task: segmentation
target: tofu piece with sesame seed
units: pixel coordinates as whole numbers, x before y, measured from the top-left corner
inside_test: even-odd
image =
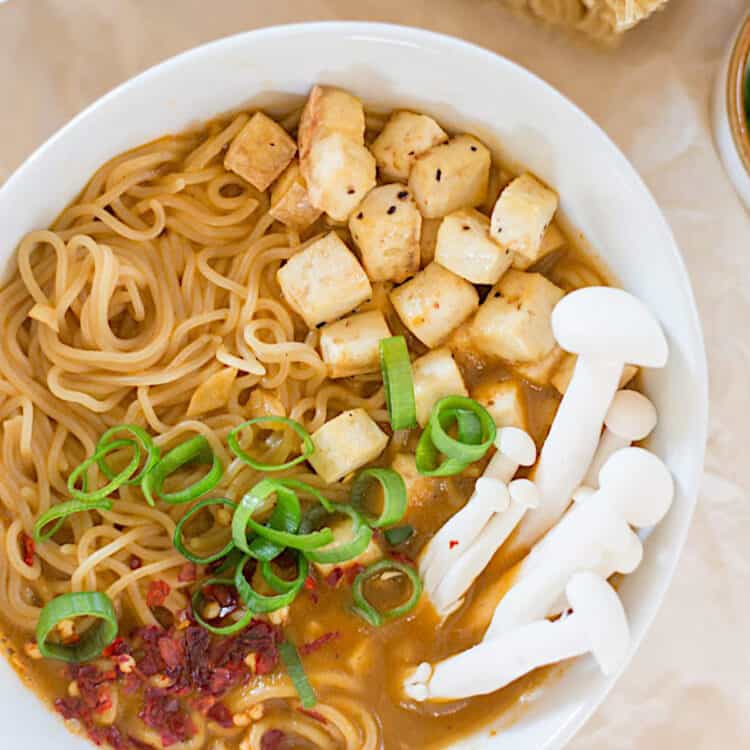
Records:
[[[543,236],[540,247],[535,259],[531,260],[526,256],[519,253],[513,253],[513,260],[512,267],[520,270],[526,270],[540,261],[552,253],[564,247],[567,243],[567,239],[560,229],[557,224],[553,221],[548,227]]]
[[[306,181],[310,201],[314,207],[320,209],[337,222],[346,222],[352,212],[376,183],[376,168],[375,159],[365,146],[350,139],[341,133],[336,132],[313,142],[307,158],[301,162],[301,170]]]
[[[522,386],[518,381],[510,379],[498,382],[486,382],[476,387],[472,392],[472,397],[487,409],[497,427],[517,427],[528,432],[529,426],[526,399]]]
[[[495,242],[489,235],[490,221],[485,215],[474,209],[462,209],[448,215],[443,219],[438,232],[435,253],[435,261],[449,270],[475,284],[495,284],[512,263],[513,257],[511,251]]]
[[[428,421],[434,405],[442,398],[449,395],[458,395],[467,396],[468,394],[463,378],[450,350],[446,348],[434,350],[412,362],[412,374],[418,423],[423,427]]]
[[[306,182],[300,171],[299,162],[295,160],[287,168],[273,186],[271,193],[271,206],[269,212],[273,218],[288,226],[304,230],[318,219],[322,211],[312,205],[307,189]]]
[[[315,141],[321,140],[334,133],[338,133],[354,143],[364,145],[365,117],[363,104],[357,97],[339,88],[315,85],[310,93],[303,110],[298,129],[298,142],[301,161],[306,160]]]
[[[442,217],[462,208],[471,208],[479,205],[486,199],[491,162],[491,153],[479,140],[469,135],[459,135],[442,144],[436,145],[416,158],[409,175],[409,184],[421,213],[426,218]]]
[[[399,283],[412,276],[420,269],[420,240],[422,217],[407,187],[402,184],[394,183],[377,187],[370,191],[351,216],[349,223],[350,232],[353,240],[359,248],[363,265],[371,281],[393,281]]]
[[[298,312],[311,330],[321,323],[331,322],[350,312],[372,295],[372,288],[366,274],[355,256],[335,232],[330,232],[291,257],[277,273],[277,279],[284,297],[289,305]]]
[[[289,165],[297,150],[295,142],[281,126],[262,112],[256,112],[232,141],[227,151],[224,162],[225,168],[239,175],[259,191],[265,191]]]
[[[390,295],[391,302],[403,323],[419,339],[432,349],[440,344],[478,308],[478,295],[473,285],[436,263],[432,263],[409,281],[394,289]]]
[[[397,111],[392,114],[385,126],[373,143],[371,149],[375,157],[382,177],[389,180],[404,181],[408,179],[413,164],[417,157],[434,146],[447,141],[448,136],[435,120],[425,115],[406,111]]]
[[[491,234],[495,240],[519,255],[523,256],[532,264],[539,259],[543,238],[558,206],[558,194],[544,185],[531,174],[526,173],[515,179],[501,192],[493,210],[491,220]]]
[[[320,332],[320,347],[322,356],[331,378],[338,378],[380,371],[379,344],[382,339],[390,337],[391,333],[382,312],[375,310],[352,315],[323,327]]]
[[[510,269],[493,288],[475,316],[471,329],[472,341],[482,354],[512,362],[535,362],[545,357],[555,346],[550,320],[552,310],[565,292],[540,274],[523,272]]]
[[[315,450],[308,460],[318,475],[329,484],[338,481],[350,473],[375,460],[385,448],[388,442],[388,438],[363,408],[346,411],[328,421],[311,435]]]

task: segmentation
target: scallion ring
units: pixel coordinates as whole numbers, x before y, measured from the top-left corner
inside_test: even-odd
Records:
[[[429,421],[420,437],[416,448],[415,457],[416,467],[419,473],[425,476],[438,477],[452,476],[461,473],[469,464],[449,457],[439,464],[439,453],[432,440],[432,430]]]
[[[266,505],[268,497],[272,494],[291,496],[299,504],[296,494],[285,486],[282,480],[264,479],[243,496],[233,516],[232,531],[234,544],[247,554],[251,554],[247,539],[247,529],[249,528],[256,534],[280,546],[309,551],[333,541],[333,532],[328,528],[306,534],[292,533],[275,529],[254,520],[252,515]]]
[[[181,504],[195,500],[213,489],[219,482],[223,474],[223,469],[220,459],[214,453],[209,443],[204,436],[198,435],[178,445],[163,456],[143,478],[141,486],[148,503],[154,506],[154,496],[169,504]],[[210,464],[211,468],[202,478],[185,488],[171,493],[163,493],[162,488],[167,477],[188,463]]]
[[[415,397],[411,367],[407,345],[404,336],[394,336],[380,340],[379,344],[380,362],[387,406],[393,430],[410,429],[417,426]]]
[[[63,594],[49,601],[42,610],[36,627],[36,639],[39,650],[43,657],[73,663],[85,662],[99,657],[104,649],[115,640],[118,630],[117,618],[111,601],[106,594],[99,592],[73,592]],[[91,627],[76,643],[70,645],[50,643],[46,639],[58,623],[80,617],[93,617],[100,621]]]
[[[271,595],[264,595],[256,591],[245,576],[245,566],[252,558],[248,556],[243,557],[237,566],[235,573],[234,584],[241,599],[250,610],[258,614],[273,612],[291,604],[304,583],[308,570],[308,564],[304,556],[298,555],[298,574],[292,583],[293,585],[284,592]],[[270,566],[269,562],[264,562],[263,565]]]
[[[407,510],[407,492],[405,483],[400,474],[392,469],[386,468],[373,467],[360,471],[355,478],[351,490],[351,503],[365,518],[371,527],[378,528],[394,525],[402,520]],[[383,492],[383,507],[381,513],[377,516],[370,515],[364,509],[365,500],[368,488],[373,480],[381,485]]]
[[[466,463],[470,463],[481,459],[493,443],[496,435],[496,426],[493,419],[484,407],[476,401],[470,398],[462,396],[446,396],[438,401],[433,408],[430,418],[431,438],[435,448],[449,458]],[[481,426],[481,442],[473,442],[477,439],[473,433],[469,439],[462,440],[451,437],[446,430],[449,425],[459,420],[464,421],[464,432],[467,428],[468,417],[464,415],[458,416],[463,411],[472,413],[478,419]]]
[[[261,561],[260,568],[261,575],[267,584],[276,592],[282,594],[294,589],[296,594],[300,590],[309,572],[309,563],[302,553],[298,553],[296,557],[297,562],[298,574],[296,578],[291,580],[282,578],[276,574],[270,561]]]
[[[160,457],[160,449],[145,429],[137,425],[129,424],[121,424],[110,428],[101,435],[97,444],[97,452],[110,443],[115,435],[122,432],[128,433],[133,436],[130,440],[135,439],[146,454],[145,462],[141,470],[127,480],[124,484],[135,485],[140,483],[158,461]],[[111,480],[115,478],[116,474],[109,466],[102,455],[97,462],[102,472]]]
[[[290,488],[286,487],[286,481],[277,480],[284,485],[284,490],[277,490],[275,506],[266,525],[275,530],[291,533],[298,533],[302,515],[300,503],[295,493]],[[256,535],[248,545],[248,554],[256,559],[269,562],[283,552],[285,546],[277,544],[262,536]]]
[[[344,541],[331,539],[330,543],[305,552],[306,557],[311,561],[323,564],[334,564],[348,561],[356,557],[366,550],[372,538],[372,530],[358,511],[350,505],[338,504],[332,504],[332,512],[346,515],[352,520],[351,537]]]
[[[279,653],[289,676],[299,696],[303,708],[310,709],[314,707],[317,703],[317,699],[314,691],[308,680],[303,667],[296,647],[290,641],[285,641],[279,645]]]
[[[384,531],[384,536],[386,540],[390,545],[395,546],[402,544],[412,537],[414,533],[414,528],[408,524],[392,528]]]
[[[193,594],[191,600],[193,616],[200,626],[212,633],[219,635],[230,635],[238,632],[246,627],[250,622],[254,616],[254,612],[248,609],[244,615],[238,620],[229,625],[223,626],[214,626],[207,622],[202,616],[203,590],[207,585],[220,585],[234,587],[235,583],[233,579],[216,577],[203,580]]]
[[[128,439],[117,439],[97,448],[93,455],[88,457],[69,474],[67,482],[68,490],[73,498],[82,501],[93,501],[105,498],[124,484],[136,471],[140,462],[141,450],[139,445],[136,441]],[[124,469],[111,477],[107,484],[95,490],[88,491],[88,485],[87,472],[94,464],[98,464],[106,455],[124,447],[133,447],[133,457]],[[76,487],[80,479],[81,489]]]
[[[209,498],[201,501],[188,511],[177,523],[173,537],[173,545],[181,555],[190,561],[199,564],[207,564],[223,558],[230,553],[234,547],[234,543],[230,540],[222,549],[212,554],[202,557],[196,555],[187,548],[184,542],[183,535],[183,530],[186,523],[197,513],[203,509],[215,505],[224,505],[234,509],[237,504],[225,498]]]
[[[69,500],[53,506],[40,516],[35,523],[33,533],[35,541],[40,542],[51,538],[60,528],[68,516],[81,512],[92,510],[111,510],[113,504],[109,499],[104,498],[97,500],[84,501],[80,500]],[[45,527],[54,522],[50,529],[45,530]]]
[[[235,455],[254,469],[258,471],[270,472],[281,471],[292,467],[304,461],[314,453],[315,447],[309,433],[299,422],[285,417],[269,415],[255,418],[241,424],[230,431],[227,437],[227,441],[230,448]],[[303,446],[303,452],[295,458],[281,464],[265,464],[258,461],[243,450],[239,443],[238,435],[240,431],[254,424],[261,424],[268,422],[275,422],[289,426],[301,439]]]
[[[422,583],[417,572],[413,567],[392,559],[382,559],[358,574],[352,586],[352,592],[354,603],[353,611],[374,627],[380,627],[384,622],[403,616],[412,610],[417,604],[422,592]],[[412,588],[411,596],[402,604],[383,612],[378,611],[367,599],[364,592],[365,583],[372,578],[381,575],[389,571],[398,571],[408,578]]]

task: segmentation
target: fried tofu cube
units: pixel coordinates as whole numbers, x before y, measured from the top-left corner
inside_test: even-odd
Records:
[[[498,427],[517,427],[528,432],[529,426],[526,400],[522,385],[515,380],[505,380],[498,382],[486,382],[476,387],[472,392],[472,397],[486,408]]]
[[[523,256],[532,263],[539,259],[542,240],[558,206],[558,195],[530,174],[526,173],[515,179],[502,191],[493,210],[491,220],[491,234],[496,240],[515,253]]]
[[[277,279],[284,297],[290,306],[298,312],[311,330],[321,323],[333,321],[351,311],[371,296],[372,290],[369,280],[355,256],[335,232],[330,232],[293,256],[277,271]]]
[[[350,217],[349,226],[352,238],[359,248],[363,265],[371,281],[394,281],[399,283],[418,272],[420,263],[420,240],[422,217],[406,185],[395,183],[377,187],[370,191]]]
[[[487,193],[491,159],[490,151],[477,139],[469,135],[460,135],[443,144],[435,146],[416,158],[409,177],[409,183],[422,215],[427,218],[439,218],[462,208],[476,207],[484,201]]]
[[[388,438],[364,409],[358,408],[342,413],[322,426],[311,436],[315,450],[308,460],[318,474],[326,483],[333,483],[377,458],[385,448],[388,442]]]
[[[356,566],[366,567],[376,562],[384,557],[383,549],[374,535],[367,548],[357,556],[348,560],[344,563],[327,563],[313,562],[314,566],[323,577],[327,576],[336,568],[346,569]],[[346,518],[340,521],[334,521],[330,527],[334,536],[334,541],[318,549],[325,550],[328,546],[332,547],[342,544],[351,538],[351,521]]]
[[[414,335],[431,348],[438,345],[449,336],[451,332],[467,319],[478,307],[478,295],[475,289],[470,283],[437,264],[432,263],[410,280],[391,291],[390,299],[401,320]]]
[[[412,372],[416,406],[417,419],[422,428],[427,423],[435,403],[445,396],[452,395],[468,395],[461,373],[450,350],[446,348],[440,348],[432,351],[414,361],[412,365]]]
[[[442,219],[424,219],[423,217],[420,241],[420,261],[423,268],[433,262],[435,255],[438,234]]]
[[[413,164],[417,157],[434,146],[447,141],[448,136],[435,120],[425,115],[406,111],[398,111],[393,113],[383,129],[370,148],[376,159],[381,174],[386,180],[403,181],[408,179]]]
[[[313,206],[325,212],[337,222],[346,222],[352,212],[376,183],[376,168],[375,159],[365,146],[350,139],[341,133],[336,132],[313,142],[307,158],[301,162],[302,173],[307,183],[308,195]]]
[[[441,494],[445,491],[442,478],[423,476],[417,469],[414,455],[409,453],[398,453],[394,458],[391,464],[391,468],[401,475],[406,486],[408,509],[423,507],[434,501],[439,501]]]
[[[338,133],[353,142],[360,145],[364,144],[365,124],[364,107],[359,99],[346,91],[332,87],[315,85],[311,91],[302,113],[298,129],[298,142],[301,161],[306,159],[314,142],[325,138],[333,133]]]
[[[523,377],[526,381],[539,386],[545,386],[550,384],[554,375],[564,359],[566,354],[559,346],[555,345],[549,353],[541,359],[535,362],[525,363],[519,364],[514,367],[515,372]]]
[[[226,169],[236,173],[260,191],[265,191],[289,165],[296,152],[296,143],[281,126],[262,112],[256,112],[233,140],[227,151],[224,163]]]
[[[513,258],[510,250],[497,244],[489,235],[490,220],[475,209],[462,209],[446,216],[441,223],[437,238],[435,261],[449,270],[475,284],[495,284],[510,266]]]
[[[565,246],[568,241],[556,223],[553,221],[548,227],[544,234],[537,256],[534,260],[529,259],[528,257],[519,253],[514,253],[512,267],[520,270],[525,270],[534,265],[553,252]]]
[[[323,359],[328,367],[330,377],[337,378],[380,371],[379,343],[382,339],[390,337],[391,333],[382,312],[375,310],[352,315],[323,327],[320,332],[320,347]]]
[[[269,212],[272,217],[283,224],[300,229],[305,229],[317,220],[322,212],[311,204],[305,180],[301,173],[298,161],[293,161],[275,183],[271,192],[271,206]]]
[[[568,353],[564,353],[563,359],[550,380],[551,384],[562,396],[565,393],[572,377],[577,359],[575,355]],[[619,383],[618,388],[623,388],[638,374],[638,367],[629,364],[625,364]]]
[[[552,310],[565,292],[540,274],[509,270],[492,289],[473,320],[471,332],[472,339],[482,354],[514,362],[535,362],[546,356],[555,346],[550,320]]]
[[[228,402],[232,387],[237,375],[237,369],[229,367],[225,367],[212,375],[198,386],[192,396],[187,409],[187,416],[192,417],[225,406]]]

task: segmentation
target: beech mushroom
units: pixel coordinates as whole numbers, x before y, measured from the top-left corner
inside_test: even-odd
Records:
[[[646,438],[655,428],[657,421],[657,413],[653,404],[645,395],[633,390],[621,390],[616,393],[604,419],[605,428],[602,434],[593,459],[582,484],[595,489],[598,487],[598,476],[601,469],[611,455],[622,448]]]
[[[528,549],[550,529],[564,512],[574,491],[581,483],[594,456],[601,433],[604,420],[617,389],[624,366],[630,364],[646,367],[664,367],[668,354],[666,339],[658,322],[642,302],[625,291],[607,287],[589,287],[567,294],[552,311],[551,324],[556,341],[564,350],[578,355],[571,381],[559,407],[544,445],[533,477],[543,499],[538,509],[527,514],[520,525],[514,544],[514,551]]]
[[[567,584],[566,593],[574,613],[553,622],[543,619],[529,623],[446,659],[433,666],[423,662],[405,679],[404,692],[415,701],[448,701],[494,692],[535,669],[589,653],[594,655],[604,676],[613,675],[624,666],[630,647],[630,632],[624,608],[614,589],[601,576],[588,572],[574,574]]]
[[[594,571],[606,579],[616,572],[627,574],[637,568],[642,558],[642,543],[630,526],[647,527],[658,523],[670,508],[674,492],[672,477],[662,461],[644,449],[631,447],[620,450],[610,458],[600,472],[600,489],[574,506],[521,563],[513,585],[498,604],[484,639],[489,640],[558,610],[558,601],[568,579],[578,571]]]
[[[498,450],[488,464],[482,477],[478,480],[473,494],[464,507],[447,521],[431,540],[420,559],[420,570],[424,583],[424,590],[431,596],[447,575],[455,566],[460,557],[470,551],[479,535],[491,519],[504,512],[512,504],[507,485],[520,466],[530,466],[535,462],[536,450],[533,441],[527,433],[517,428],[505,427],[498,431],[495,443]],[[462,586],[461,594],[472,584],[475,575]]]

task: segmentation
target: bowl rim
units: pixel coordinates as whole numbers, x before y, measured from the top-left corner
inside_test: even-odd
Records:
[[[743,20],[731,48],[727,73],[724,98],[733,142],[746,173],[750,176],[750,129],[746,112],[747,105],[745,101],[746,83],[750,61],[750,13]]]
[[[641,614],[642,628],[632,640],[631,652],[623,671],[627,668],[653,623],[675,574],[695,509],[705,457],[708,427],[708,370],[703,333],[691,281],[681,252],[663,212],[638,172],[602,127],[572,101],[553,86],[518,63],[485,47],[451,35],[411,26],[377,22],[343,20],[303,22],[262,27],[218,38],[190,48],[157,63],[122,82],[87,106],[50,136],[21,163],[0,187],[0,200],[14,189],[14,185],[24,171],[38,161],[42,160],[55,143],[107,102],[118,97],[129,88],[138,87],[167,68],[180,65],[185,58],[209,54],[247,39],[280,37],[286,39],[302,34],[338,34],[401,45],[442,49],[449,47],[482,57],[489,63],[509,66],[521,77],[546,90],[547,94],[556,99],[589,128],[593,128],[608,145],[619,166],[654,209],[662,230],[670,240],[668,251],[674,270],[685,293],[685,310],[694,340],[696,387],[701,402],[697,411],[699,422],[691,426],[697,451],[694,464],[690,468],[685,494],[689,507],[685,512],[682,527],[675,531],[670,551],[671,559],[656,588],[656,595],[644,605]],[[588,697],[581,709],[569,716],[539,750],[549,750],[565,746],[601,705],[622,673],[608,680]]]

